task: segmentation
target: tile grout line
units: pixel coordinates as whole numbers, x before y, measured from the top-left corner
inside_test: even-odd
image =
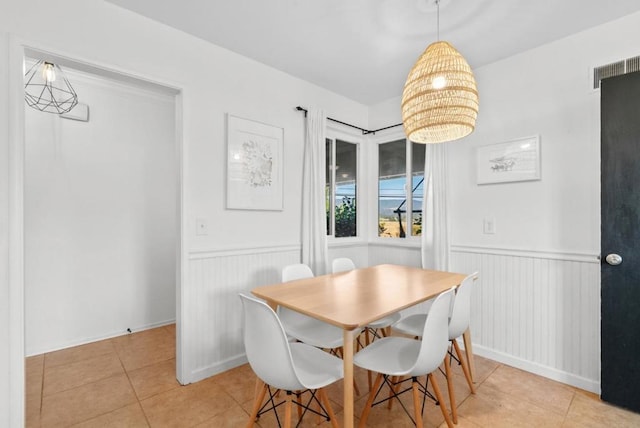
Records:
[[[113,344],[117,355],[121,365],[129,383],[129,384],[133,391],[136,398],[136,401],[139,407],[143,414],[148,427],[151,427],[151,424],[146,413],[142,404],[139,396],[132,382],[130,377],[129,372],[124,365],[124,363],[121,358],[119,353],[117,351],[117,347]]]
[[[564,416],[562,426],[564,426],[567,421],[572,406],[574,401],[576,398],[577,392],[573,390],[573,394],[568,406],[567,405],[567,410],[565,415]]]
[[[44,390],[45,369],[45,363],[46,353],[43,354],[42,363],[42,377],[41,384],[40,405],[39,414],[40,422],[39,420],[41,426],[42,421],[42,417]]]

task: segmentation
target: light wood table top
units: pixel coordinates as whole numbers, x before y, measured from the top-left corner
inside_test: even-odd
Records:
[[[252,292],[255,296],[276,304],[289,308],[345,329],[352,330],[366,325],[373,321],[432,298],[447,289],[460,284],[466,275],[397,265],[386,264],[349,271],[254,288]]]
[[[447,289],[460,284],[466,275],[456,273],[428,270],[413,267],[385,264],[339,273],[320,276],[254,288],[251,292],[256,296],[265,300],[273,307],[282,306],[337,326],[344,330],[344,347],[343,351],[344,369],[344,428],[353,427],[353,352],[354,330],[393,313],[431,299]]]

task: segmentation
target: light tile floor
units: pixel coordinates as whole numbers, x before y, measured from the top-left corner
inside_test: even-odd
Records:
[[[28,358],[26,387],[27,427],[242,427],[247,423],[255,386],[255,375],[247,364],[200,382],[181,387],[175,379],[175,326],[167,326],[125,336]],[[460,428],[541,427],[640,427],[640,415],[604,404],[596,395],[476,356],[476,394],[471,396],[460,367],[453,365]],[[385,406],[374,407],[369,417],[368,427],[409,427],[414,426],[396,402],[391,411]],[[438,407],[429,402],[425,409],[425,427],[441,427],[446,425]],[[355,404],[355,413],[359,415],[366,401],[367,387],[367,373],[356,369],[356,379],[361,393]],[[328,388],[328,394],[341,425],[342,417],[342,387],[337,383]],[[272,414],[263,416],[256,426],[263,428],[278,426]],[[300,426],[331,426],[308,414]],[[438,375],[439,384],[446,398],[446,383],[443,376]],[[412,410],[411,394],[404,394],[403,402]]]

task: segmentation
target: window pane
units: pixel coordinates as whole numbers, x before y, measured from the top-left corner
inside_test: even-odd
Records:
[[[422,216],[423,198],[424,178],[425,150],[426,146],[423,144],[412,143],[412,210],[412,236],[420,236],[422,232]]]
[[[406,237],[406,143],[404,139],[379,145],[379,189],[378,193],[379,205],[378,209],[379,213],[378,236],[383,237]]]
[[[333,168],[332,155],[332,139],[326,139],[326,162],[325,167],[326,173],[325,178],[325,197],[326,215],[327,235],[332,235],[331,220],[331,196],[333,185],[333,176],[332,172]]]
[[[357,168],[357,145],[352,143],[336,140],[335,201],[335,237],[346,237],[357,236],[356,211],[356,190]]]

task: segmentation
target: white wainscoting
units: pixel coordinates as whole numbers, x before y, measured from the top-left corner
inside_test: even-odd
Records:
[[[451,270],[463,273],[481,272],[474,292],[471,326],[474,353],[596,393],[600,392],[600,266],[596,254],[574,254],[463,246],[452,246],[451,257]],[[300,247],[296,245],[261,248],[191,252],[189,258],[188,305],[190,309],[183,317],[187,334],[186,341],[190,382],[197,381],[246,362],[241,332],[241,305],[237,296],[238,292],[248,292],[255,286],[279,282],[281,267],[300,261]],[[368,243],[368,265],[391,263],[420,266],[420,247]],[[359,243],[330,249],[330,257],[349,256],[363,263],[366,246]]]
[[[188,279],[185,307],[190,309],[181,316],[184,323],[188,376],[187,382],[195,382],[247,362],[242,341],[242,308],[238,293],[249,293],[251,289],[257,286],[280,282],[282,266],[300,262],[300,245],[286,246],[252,248],[228,250],[191,252],[189,256],[188,271]]]
[[[393,238],[389,238],[390,242],[382,242],[382,241],[370,243],[369,250],[369,265],[372,266],[380,264],[395,264],[413,266],[422,266],[420,241],[410,244],[400,244],[392,242]]]
[[[281,282],[281,269],[288,264],[300,263],[300,245],[192,251],[189,255],[188,272],[188,283],[185,287],[185,307],[190,309],[183,314],[185,356],[188,369],[186,383],[192,383],[245,363],[246,358],[242,341],[242,309],[238,293],[243,292],[248,294],[253,287]],[[329,256],[330,260],[336,257],[351,257],[359,268],[367,265],[367,242],[330,243]]]
[[[571,254],[476,247],[452,246],[451,270],[464,273],[479,271],[480,276],[473,294],[471,329],[474,353],[596,393],[600,393],[600,263],[596,254]]]

